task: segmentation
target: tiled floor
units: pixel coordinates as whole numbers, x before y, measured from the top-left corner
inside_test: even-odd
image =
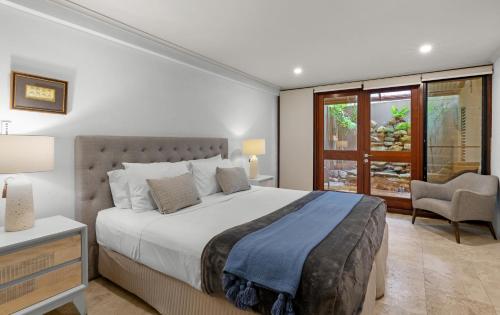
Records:
[[[447,221],[421,218],[417,218],[415,225],[411,225],[411,217],[391,214],[387,218],[389,226],[389,244],[388,271],[385,297],[377,301],[376,314],[458,314],[500,314],[500,242],[494,241],[487,227],[475,225],[461,224],[461,244],[456,244],[452,226]]]
[[[462,244],[456,244],[452,227],[447,221],[422,218],[418,218],[415,225],[411,225],[411,217],[393,214],[389,214],[387,219],[389,226],[389,246],[388,271],[385,297],[377,301],[375,314],[392,314],[396,315],[415,314],[463,314],[500,315],[500,242],[494,241],[485,226],[461,224],[461,236]],[[119,314],[157,314],[154,310],[138,299],[103,279],[99,279],[91,282],[87,295],[89,314],[104,314],[108,315]],[[76,314],[76,310],[70,304],[49,314]]]

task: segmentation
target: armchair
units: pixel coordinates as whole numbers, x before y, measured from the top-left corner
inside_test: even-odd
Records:
[[[498,181],[497,176],[482,175],[471,173],[465,173],[444,184],[436,184],[415,180],[411,180],[411,187],[413,210],[412,224],[414,224],[416,216],[416,209],[422,209],[436,213],[448,219],[453,224],[457,243],[460,243],[459,222],[469,220],[478,220],[487,222],[491,233],[495,240],[496,236],[492,223],[496,204]]]

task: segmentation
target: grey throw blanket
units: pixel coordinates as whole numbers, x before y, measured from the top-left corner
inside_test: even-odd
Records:
[[[259,303],[257,292],[261,287],[280,293],[273,306],[271,314],[276,315],[284,314],[293,315],[293,301],[300,282],[304,262],[312,249],[318,245],[350,212],[355,205],[360,201],[362,195],[357,194],[334,192],[326,192],[322,194],[315,194],[316,198],[295,211],[290,213],[267,226],[240,239],[233,247],[228,257],[224,270],[224,290],[229,301],[239,308],[246,309]]]
[[[374,258],[382,242],[385,225],[385,204],[380,198],[364,196],[347,217],[317,246],[311,251],[304,264],[300,284],[293,305],[296,314],[358,314],[361,310]],[[242,225],[227,230],[213,238],[206,246],[203,253],[201,265],[203,291],[209,294],[224,294],[222,280],[224,267],[229,253],[234,245],[243,237],[268,225],[286,215],[301,208],[323,192],[313,192],[300,199],[268,215]],[[277,296],[276,292],[259,288],[258,293],[259,304],[252,309],[262,314],[269,314]]]

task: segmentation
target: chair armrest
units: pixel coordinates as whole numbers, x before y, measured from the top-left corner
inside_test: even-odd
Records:
[[[480,220],[489,221],[493,220],[497,196],[495,195],[482,194],[477,192],[466,189],[458,189],[453,193],[452,204],[452,220],[456,221],[471,220]]]
[[[438,184],[430,183],[418,180],[411,180],[411,192],[413,201],[423,198],[430,198],[442,200],[446,200],[450,201],[452,199],[453,193],[446,184]]]

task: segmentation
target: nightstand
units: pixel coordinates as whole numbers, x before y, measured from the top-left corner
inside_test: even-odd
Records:
[[[0,314],[42,314],[70,302],[74,303],[80,314],[86,314],[86,308],[84,291],[88,285],[87,238],[87,226],[81,223],[61,216],[55,216],[36,220],[33,228],[26,230],[14,232],[5,232],[3,227],[0,227]]]
[[[274,176],[268,175],[258,175],[257,177],[253,179],[249,179],[249,183],[252,185],[256,186],[275,187],[274,178]]]

